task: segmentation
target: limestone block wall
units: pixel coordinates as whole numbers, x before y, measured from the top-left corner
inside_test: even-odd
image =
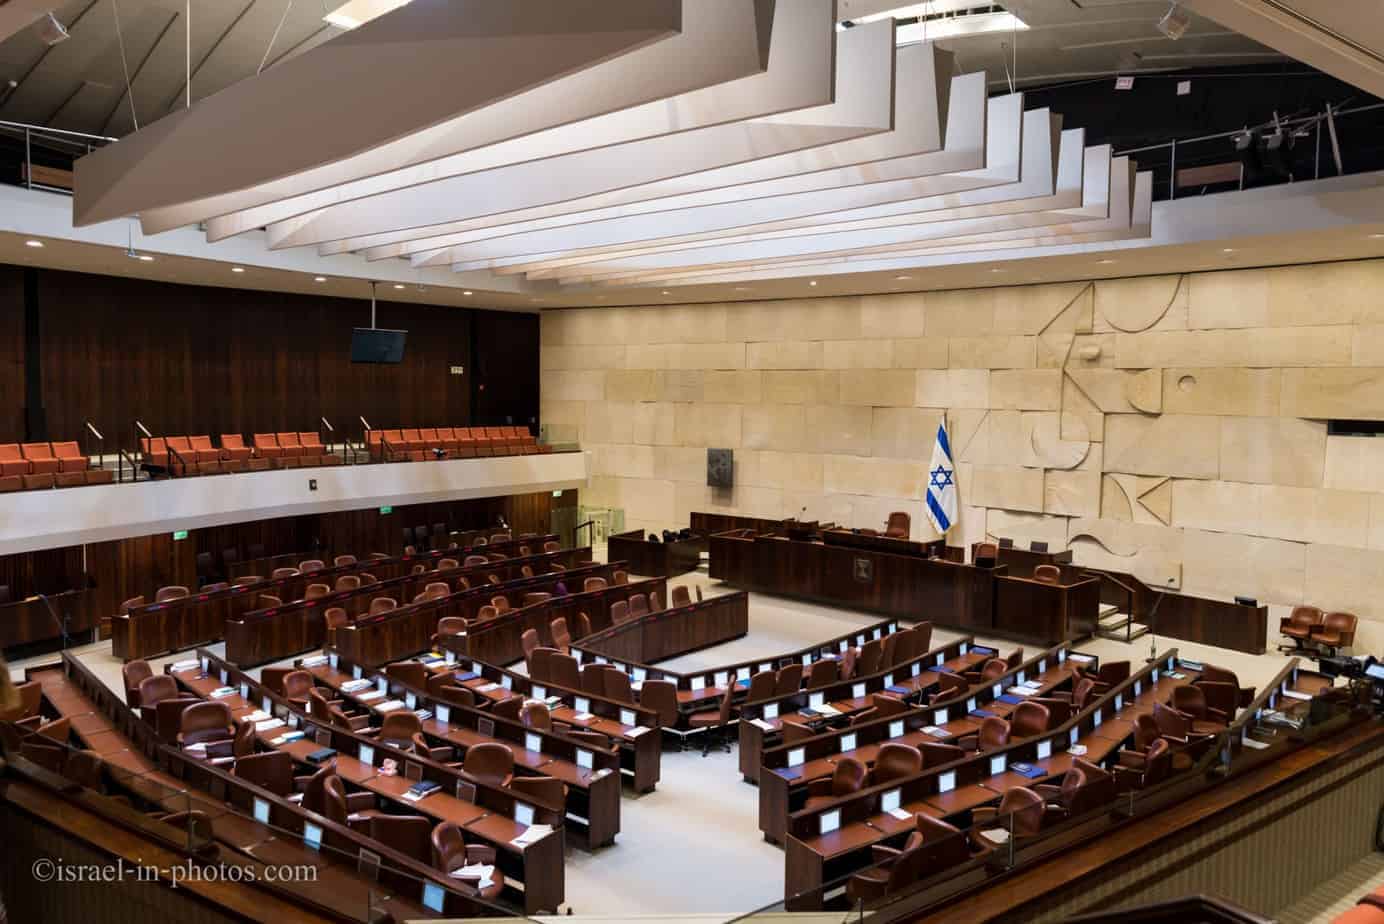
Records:
[[[628,526],[655,530],[686,524],[691,510],[816,518],[880,528],[891,510],[909,510],[916,539],[933,535],[921,508],[935,429],[945,414],[957,462],[962,514],[948,541],[959,546],[988,535],[1073,548],[1077,562],[1129,571],[1154,584],[1221,599],[1244,593],[1284,608],[1301,602],[1358,613],[1364,621],[1358,650],[1384,651],[1384,602],[1376,591],[1384,576],[1384,438],[1327,436],[1328,418],[1384,420],[1384,260],[954,291],[704,305],[553,310],[542,314],[541,418],[555,438],[579,440],[591,456],[585,502],[624,508]],[[719,491],[705,485],[705,449],[734,449],[735,488]]]

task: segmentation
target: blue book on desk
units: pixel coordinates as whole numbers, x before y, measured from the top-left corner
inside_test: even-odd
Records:
[[[799,778],[802,774],[801,768],[797,767],[776,768],[776,773],[785,778],[790,780]]]
[[[741,679],[736,682],[736,686],[743,687],[747,687],[751,684],[749,679]]]
[[[1009,766],[1009,769],[1022,775],[1030,779],[1040,778],[1046,775],[1044,769],[1025,763],[1014,763]]]
[[[991,717],[995,714],[986,710],[977,708],[972,710],[968,713],[971,717],[980,718],[986,718]]]
[[[464,682],[469,680],[478,678],[480,675],[471,671],[465,672],[457,672],[454,676],[457,681]]]
[[[1018,704],[1023,702],[1023,698],[1012,694],[1004,694],[996,698],[998,702],[1003,702],[1009,704]]]
[[[898,694],[907,694],[911,692],[910,688],[895,684],[896,685],[891,685],[885,688],[887,691]]]

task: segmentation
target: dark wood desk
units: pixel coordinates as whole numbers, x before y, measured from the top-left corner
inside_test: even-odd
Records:
[[[100,620],[93,610],[93,594],[87,590],[74,590],[61,593],[48,595],[46,599],[36,598],[17,601],[0,606],[0,649],[32,642],[61,638],[63,634],[63,620],[66,616],[66,628],[69,636],[77,636],[92,630]]]
[[[607,560],[622,560],[628,563],[630,572],[644,576],[658,576],[671,577],[698,569],[701,554],[708,548],[706,534],[694,534],[691,538],[670,542],[649,542],[641,529],[623,533],[611,535],[608,539]]]
[[[616,625],[581,640],[582,648],[590,653],[603,655],[613,660],[648,665],[745,636],[748,631],[748,594],[741,592],[716,597],[683,607],[651,613]]]
[[[1084,568],[1083,573],[1101,579],[1101,602],[1112,604],[1121,612],[1130,614],[1134,622],[1150,626],[1154,634],[1257,654],[1263,653],[1267,647],[1268,611],[1265,605],[1249,606],[1172,591],[1162,591],[1148,586],[1132,574],[1104,569]]]
[[[1005,573],[1003,566],[991,570],[940,559],[888,553],[741,531],[713,535],[710,539],[710,576],[736,586],[764,592],[806,598],[914,620],[930,620],[936,624],[982,632],[993,629],[994,577]],[[1056,635],[1051,644],[1065,638]]]
[[[1099,581],[1091,577],[1071,584],[1048,584],[1031,578],[1000,575],[995,577],[995,608],[994,629],[1002,634],[1042,644],[1051,644],[1053,639],[1077,638],[1093,634],[1097,625],[1100,601]]]
[[[945,540],[939,539],[928,542],[919,542],[904,538],[897,538],[870,532],[856,532],[846,529],[826,529],[821,534],[824,544],[840,546],[863,550],[924,557],[940,557],[946,547]]]
[[[1073,552],[1069,549],[1052,552],[1040,552],[1010,546],[998,548],[997,564],[1008,565],[1008,572],[1011,576],[1031,577],[1034,568],[1041,564],[1052,564],[1060,567],[1071,564]],[[971,545],[971,559],[974,563],[976,547],[982,543],[976,542]]]

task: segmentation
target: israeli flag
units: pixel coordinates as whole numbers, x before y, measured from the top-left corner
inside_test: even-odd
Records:
[[[944,421],[938,426],[929,472],[929,479],[926,497],[926,513],[934,528],[944,536],[957,519],[957,495],[954,465]]]

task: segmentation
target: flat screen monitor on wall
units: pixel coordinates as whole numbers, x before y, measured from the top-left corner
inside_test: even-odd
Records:
[[[401,362],[404,354],[407,331],[370,328],[354,328],[352,337],[351,358],[352,363],[375,363],[396,364]]]

